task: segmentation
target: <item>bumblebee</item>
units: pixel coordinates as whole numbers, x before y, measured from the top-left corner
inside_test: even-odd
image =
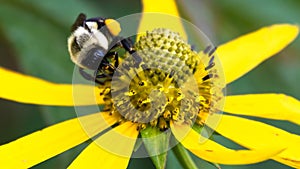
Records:
[[[135,66],[139,66],[142,61],[141,57],[138,56],[133,47],[132,41],[128,38],[123,38],[118,36],[121,30],[120,24],[116,20],[108,18],[104,18],[100,17],[87,19],[85,14],[80,13],[71,28],[71,34],[68,40],[68,49],[71,59],[75,64],[79,66],[79,72],[85,79],[89,80],[94,81],[99,84],[104,83],[97,79],[105,78],[111,79],[115,71],[119,64],[118,52],[112,50],[118,47],[122,47],[133,56],[135,62]],[[94,76],[86,72],[85,69],[92,70],[94,71]]]

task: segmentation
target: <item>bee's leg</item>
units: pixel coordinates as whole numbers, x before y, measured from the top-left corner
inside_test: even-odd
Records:
[[[101,75],[97,75],[96,78],[107,78],[107,75],[105,74],[99,74]]]
[[[96,72],[95,70],[94,76],[97,78],[95,78],[95,82],[101,85],[104,85],[107,80],[111,80],[112,79],[112,75],[110,75],[104,72],[101,68],[100,66],[99,68]]]
[[[125,39],[121,37],[115,37],[115,39],[114,39],[112,44],[115,44],[111,47],[111,51],[112,50],[119,47],[123,47],[126,51],[130,53],[135,61],[135,67],[139,67],[140,63],[142,62],[142,58],[138,55],[136,51],[134,50],[133,43],[130,38],[125,38]]]
[[[134,59],[135,61],[135,67],[139,67],[139,66],[142,61],[142,59],[134,49],[133,46],[133,44],[130,38],[125,38],[127,39],[122,39],[120,42],[124,49],[130,53]]]
[[[84,78],[89,81],[93,81],[99,84],[103,84],[103,83],[99,81],[94,77],[96,76],[93,76],[85,72],[83,68],[79,68],[79,71],[83,78]]]
[[[114,51],[115,52],[110,52],[106,54],[104,59],[105,59],[104,65],[105,64],[110,67],[111,70],[113,71],[117,70],[116,69],[119,65],[119,61],[118,52]],[[113,65],[109,63],[108,64],[107,57],[113,57],[115,61],[114,65]]]
[[[114,73],[116,69],[116,67],[110,63],[109,62],[107,59],[108,56],[109,58],[109,55],[106,55],[99,66],[98,71],[102,72],[101,73],[100,75],[94,75],[98,78],[110,78],[110,79],[112,78]]]

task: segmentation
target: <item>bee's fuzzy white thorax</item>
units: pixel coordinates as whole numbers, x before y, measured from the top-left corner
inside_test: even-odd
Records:
[[[87,47],[88,46],[93,44],[97,44],[106,50],[108,49],[108,41],[104,34],[97,29],[93,29],[95,28],[91,27],[91,32],[90,32],[86,29],[82,27],[78,27],[73,33],[73,34],[76,38],[76,40],[79,46],[83,48]]]

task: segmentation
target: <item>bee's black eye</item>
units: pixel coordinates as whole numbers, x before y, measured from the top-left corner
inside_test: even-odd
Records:
[[[103,59],[105,55],[105,51],[99,47],[94,47],[96,48],[92,48],[86,52],[84,57],[83,58],[81,62],[81,64],[88,68],[92,70],[94,70],[98,69],[99,66],[102,61],[102,59]]]

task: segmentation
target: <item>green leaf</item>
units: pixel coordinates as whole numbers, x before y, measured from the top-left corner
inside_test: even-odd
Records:
[[[167,157],[167,152],[169,148],[169,144],[171,133],[170,129],[164,132],[160,131],[158,128],[148,127],[140,132],[143,139],[144,144],[154,164],[157,169],[161,169],[165,168]]]

